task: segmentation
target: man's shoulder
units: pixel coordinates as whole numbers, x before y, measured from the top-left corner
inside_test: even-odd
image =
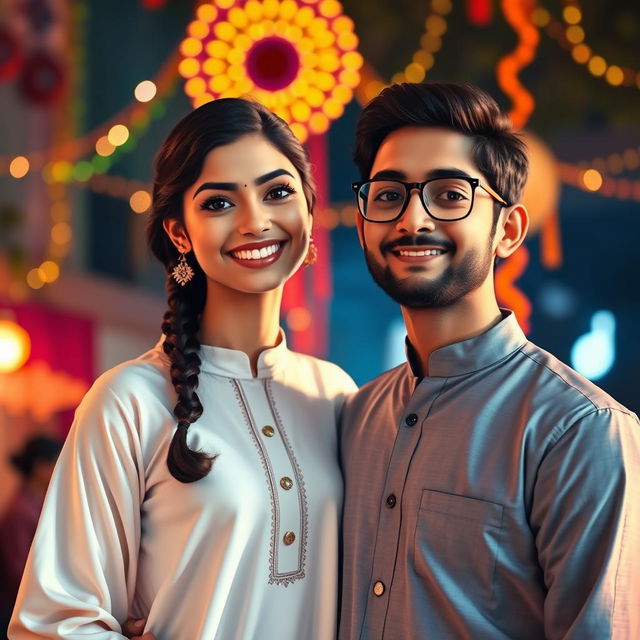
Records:
[[[555,386],[557,394],[556,399],[579,404],[594,410],[605,409],[614,409],[632,413],[604,390],[549,352],[531,342],[527,342],[519,352],[526,357],[536,371],[536,375],[530,376],[532,381],[547,395],[551,385]]]

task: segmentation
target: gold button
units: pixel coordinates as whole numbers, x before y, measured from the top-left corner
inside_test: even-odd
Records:
[[[291,489],[293,485],[293,481],[288,477],[285,477],[281,478],[280,483],[281,487],[286,490],[290,490]]]
[[[288,546],[292,544],[295,541],[296,537],[294,533],[290,531],[284,534],[283,539],[284,544]]]
[[[271,426],[264,426],[262,429],[262,433],[267,437],[273,437],[273,436],[275,432],[273,427]]]
[[[374,594],[379,597],[383,595],[385,590],[385,586],[383,582],[379,581],[377,581],[374,586],[373,589]]]

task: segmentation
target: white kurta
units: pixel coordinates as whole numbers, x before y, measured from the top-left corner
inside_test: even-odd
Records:
[[[345,397],[356,389],[352,379],[336,365],[289,351],[284,342],[261,354],[255,379],[245,353],[203,345],[198,393],[205,408],[202,417],[189,428],[189,446],[217,455],[211,473],[200,481],[184,484],[171,477],[166,462],[168,448],[177,424],[172,412],[176,397],[168,375],[168,360],[159,347],[100,376],[81,404],[52,480],[25,573],[9,635],[11,639],[91,637],[96,640],[121,638],[121,623],[130,615],[148,618],[147,628],[160,640],[238,639],[327,640],[335,638],[338,570],[338,531],[342,500],[342,482],[337,460],[336,418]]]

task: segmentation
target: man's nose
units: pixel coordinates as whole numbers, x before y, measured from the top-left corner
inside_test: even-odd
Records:
[[[399,232],[411,235],[423,232],[433,231],[435,228],[435,222],[428,213],[423,203],[420,191],[416,188],[412,188],[409,194],[407,206],[403,214],[396,222],[396,228]]]

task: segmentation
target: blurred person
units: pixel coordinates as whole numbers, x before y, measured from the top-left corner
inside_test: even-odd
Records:
[[[49,489],[10,628],[10,638],[121,638],[127,616],[147,619],[135,632],[162,640],[234,639],[323,640],[335,639],[337,622],[338,538],[343,484],[338,464],[336,420],[344,400],[356,387],[347,374],[335,365],[288,350],[279,319],[284,283],[314,254],[310,242],[315,194],[306,153],[287,125],[261,105],[238,99],[219,99],[194,110],[175,126],[156,157],[152,208],[148,229],[149,246],[167,270],[168,308],[162,325],[163,339],[154,349],[102,375],[81,403]]]
[[[340,626],[340,640],[461,639],[521,639],[630,640],[640,638],[640,431],[637,416],[562,362],[527,340],[512,311],[498,308],[494,285],[495,259],[511,257],[524,240],[529,218],[520,199],[529,168],[525,148],[492,98],[472,85],[426,83],[389,86],[363,109],[357,128],[355,157],[362,179],[353,185],[360,213],[357,228],[368,268],[375,282],[401,307],[407,330],[407,362],[371,381],[346,403],[342,419],[342,453],[345,478],[343,593]]]
[[[0,518],[0,637],[6,637],[7,627],[29,551],[35,532],[49,482],[62,445],[59,440],[43,435],[36,435],[27,440],[21,451],[12,455],[10,461],[21,477],[21,483]]]

